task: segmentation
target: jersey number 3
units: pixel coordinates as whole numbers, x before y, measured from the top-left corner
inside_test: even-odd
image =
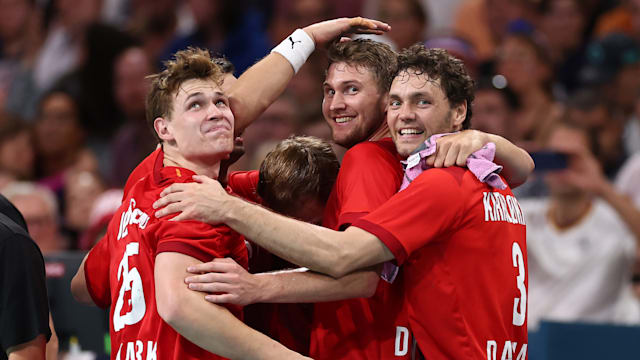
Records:
[[[516,278],[517,287],[520,293],[520,296],[514,299],[513,314],[513,325],[520,326],[524,324],[526,318],[527,296],[527,292],[525,284],[525,276],[526,272],[525,270],[523,253],[518,243],[513,243],[512,250],[513,267],[518,268],[518,274]]]
[[[122,278],[122,282],[113,315],[113,325],[115,333],[128,325],[132,325],[140,321],[144,316],[146,309],[143,286],[139,272],[135,267],[130,269],[128,260],[130,256],[138,255],[139,251],[139,243],[134,242],[127,244],[125,252],[118,268],[118,281]],[[121,314],[124,304],[125,294],[130,291],[130,298],[127,305],[131,309],[125,314]]]

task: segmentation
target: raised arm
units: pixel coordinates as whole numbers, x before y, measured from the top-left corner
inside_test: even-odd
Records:
[[[225,258],[192,266],[188,268],[189,273],[195,274],[184,279],[190,289],[209,293],[204,299],[214,303],[231,303],[241,305],[246,305],[256,303],[307,303],[331,301],[362,297],[369,297],[374,294],[378,284],[379,277],[375,270],[360,271],[349,274],[337,279],[317,273],[309,271],[305,268],[255,274],[251,274],[231,259]]]
[[[387,24],[374,20],[357,17],[355,18],[343,18],[325,21],[308,26],[301,30],[305,33],[295,32],[285,39],[282,44],[275,48],[273,52],[245,71],[231,89],[229,93],[231,107],[235,117],[235,132],[237,136],[272,103],[280,96],[297,70],[294,66],[300,67],[315,48],[322,47],[348,33],[380,34],[391,29]]]
[[[459,133],[442,137],[437,140],[437,152],[428,159],[428,163],[434,167],[465,166],[467,158],[474,152],[480,149],[489,142],[493,142],[496,146],[496,151],[495,162],[503,167],[501,174],[512,188],[514,188],[524,183],[529,175],[534,169],[534,164],[533,160],[525,150],[518,147],[506,139],[498,135],[485,133],[477,130],[465,130]]]
[[[285,217],[226,193],[218,182],[204,176],[194,176],[194,180],[201,183],[172,184],[161,193],[162,198],[154,203],[154,208],[160,209],[154,214],[158,217],[180,212],[172,221],[192,219],[213,224],[224,223],[277,256],[308,268],[337,278],[345,275],[357,269],[361,269],[393,259],[393,255],[385,245],[375,236],[359,228],[351,227],[344,231],[340,232]]]
[[[184,283],[184,279],[188,274],[185,268],[202,262],[194,258],[180,253],[167,252],[156,255],[155,271],[154,271],[157,307],[159,315],[178,332],[190,341],[208,351],[230,359],[305,359],[305,357],[288,349],[277,342],[245,325],[224,307],[206,302],[198,292],[190,291]]]

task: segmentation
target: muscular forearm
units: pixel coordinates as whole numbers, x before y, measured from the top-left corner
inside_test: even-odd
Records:
[[[263,273],[254,275],[259,279],[260,285],[259,297],[256,302],[279,303],[307,303],[333,301],[355,298],[372,296],[375,292],[379,279],[378,274],[372,270],[355,272],[336,279],[314,272],[294,270],[274,273]]]
[[[271,53],[243,73],[232,87],[229,93],[230,104],[235,118],[235,131],[236,135],[240,135],[249,124],[254,120],[272,103],[276,100],[285,89],[294,74],[294,71],[290,63],[281,55],[277,53]]]
[[[161,317],[179,333],[190,341],[208,351],[230,359],[302,359],[303,357],[264,335],[248,327],[223,307],[206,302],[201,293],[189,290],[184,284],[183,279],[187,274],[184,269],[198,261],[183,254],[173,253],[161,253],[156,258],[155,271],[157,308]]]
[[[349,228],[343,232],[334,231],[329,229],[295,220],[269,211],[259,206],[254,205],[232,196],[226,196],[227,201],[222,205],[225,210],[223,222],[245,236],[274,254],[289,261],[308,268],[337,278],[345,275],[353,271],[393,259],[393,255],[389,251],[376,237],[362,230],[355,228]]]
[[[502,175],[511,187],[514,188],[524,183],[529,175],[533,170],[535,165],[532,158],[525,150],[518,147],[504,138],[500,136],[492,134],[488,134],[491,142],[493,142],[496,146],[496,151],[495,162],[503,167]]]

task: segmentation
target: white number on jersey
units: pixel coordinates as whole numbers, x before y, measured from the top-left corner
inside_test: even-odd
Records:
[[[520,326],[524,324],[526,318],[527,296],[527,292],[525,284],[525,277],[526,271],[524,265],[524,257],[519,244],[514,242],[512,248],[513,266],[518,269],[518,274],[516,280],[518,289],[520,292],[520,297],[514,299],[513,314],[513,325]]]
[[[118,268],[118,281],[122,276],[122,285],[121,285],[113,316],[113,323],[114,331],[117,332],[128,325],[132,325],[140,321],[145,316],[146,306],[142,281],[139,273],[136,268],[129,269],[128,257],[139,254],[139,243],[133,242],[127,244],[125,252]],[[131,292],[129,303],[131,310],[122,316],[121,313],[124,303],[124,297],[127,291]]]

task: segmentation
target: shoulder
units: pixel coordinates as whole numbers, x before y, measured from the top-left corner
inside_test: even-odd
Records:
[[[360,143],[356,145],[350,149],[345,153],[345,159],[350,158],[360,158],[366,156],[371,156],[372,154],[381,155],[387,156],[392,158],[397,159],[395,147],[391,141],[385,139],[377,141],[367,141]]]

